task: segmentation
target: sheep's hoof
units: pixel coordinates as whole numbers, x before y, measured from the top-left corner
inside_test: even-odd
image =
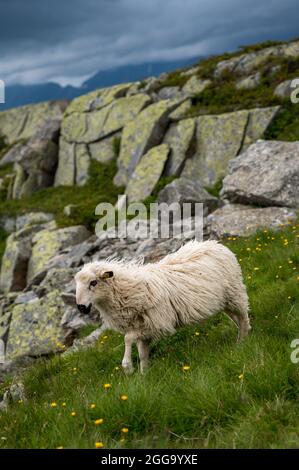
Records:
[[[133,363],[122,363],[122,367],[124,372],[126,375],[130,375],[134,372],[134,368],[132,364]]]

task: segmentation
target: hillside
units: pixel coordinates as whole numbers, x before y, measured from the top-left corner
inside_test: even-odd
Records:
[[[55,101],[21,107],[0,113],[0,343],[4,361],[0,366],[0,420],[2,432],[0,447],[96,447],[123,447],[296,447],[298,440],[298,366],[291,361],[291,343],[298,335],[298,305],[299,109],[292,80],[299,77],[299,40],[284,43],[267,43],[245,47],[235,53],[205,59],[198,64],[138,82],[125,83],[93,91],[70,101]],[[223,314],[203,324],[184,328],[174,336],[153,344],[150,370],[144,375],[124,376],[120,366],[123,352],[123,337],[112,331],[102,333],[99,313],[93,310],[90,316],[81,316],[75,307],[74,274],[87,262],[114,256],[132,259],[142,256],[146,262],[156,261],[195,236],[194,213],[190,218],[191,228],[180,238],[148,238],[148,224],[143,220],[139,237],[111,238],[107,232],[93,235],[98,218],[94,209],[101,202],[116,204],[120,195],[124,195],[127,203],[143,201],[148,212],[151,202],[204,203],[203,239],[217,239],[226,244],[237,254],[249,293],[253,332],[241,345],[236,344],[236,328]]]

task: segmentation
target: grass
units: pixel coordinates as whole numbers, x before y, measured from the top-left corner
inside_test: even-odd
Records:
[[[242,76],[227,70],[218,78],[213,77],[214,69],[219,61],[219,57],[213,57],[203,62],[199,70],[198,75],[202,78],[213,78],[212,84],[200,93],[196,94],[192,99],[192,105],[187,114],[189,116],[194,116],[206,114],[216,114],[235,111],[243,109],[251,109],[278,105],[289,106],[289,100],[284,100],[274,95],[274,91],[278,84],[285,80],[298,77],[299,69],[299,58],[291,59],[276,57],[268,59],[264,66],[250,72],[251,75],[259,70],[261,73],[260,83],[253,89],[236,89],[236,83]],[[271,72],[275,66],[280,66],[275,72]]]
[[[299,106],[295,104],[290,103],[286,103],[283,107],[281,111],[278,113],[266,132],[264,137],[269,140],[295,141],[299,141]]]
[[[104,164],[92,160],[89,180],[86,185],[79,188],[75,186],[56,187],[52,187],[41,190],[28,197],[18,200],[2,201],[0,208],[0,215],[6,215],[13,216],[32,211],[41,211],[53,213],[59,227],[71,226],[82,224],[91,230],[93,230],[98,218],[94,213],[96,206],[102,202],[109,202],[115,204],[118,194],[122,194],[122,188],[116,188],[113,184],[113,180],[116,170],[116,162]],[[63,212],[64,207],[68,204],[73,204],[78,207],[71,217],[66,217]]]
[[[0,444],[1,448],[95,448],[95,442],[102,442],[105,448],[237,448],[250,447],[265,448],[298,447],[299,429],[299,364],[293,364],[290,359],[292,341],[299,334],[299,253],[298,246],[299,224],[286,227],[279,232],[263,231],[247,239],[229,239],[224,242],[236,253],[242,268],[250,299],[253,332],[242,344],[236,344],[236,327],[222,314],[202,324],[183,328],[176,335],[163,339],[152,346],[150,367],[144,377],[137,373],[129,377],[123,375],[120,365],[124,347],[122,336],[108,331],[93,349],[66,357],[57,356],[49,360],[39,360],[25,373],[24,382],[28,399],[26,403],[14,403],[8,412],[0,415],[1,437]],[[95,425],[96,419],[103,419],[103,424]],[[183,372],[184,364],[190,366],[190,370]],[[106,390],[103,384],[111,384]],[[120,399],[124,394],[128,400]],[[127,434],[121,431],[127,427]]]

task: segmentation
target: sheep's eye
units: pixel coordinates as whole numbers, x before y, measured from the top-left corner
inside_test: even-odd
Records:
[[[95,287],[97,285],[97,281],[95,280],[90,282],[90,287]]]

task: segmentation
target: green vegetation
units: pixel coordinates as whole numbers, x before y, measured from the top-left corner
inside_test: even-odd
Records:
[[[59,356],[49,360],[40,360],[26,372],[24,379],[28,402],[13,404],[8,412],[1,415],[1,448],[51,448],[62,447],[94,448],[96,442],[102,442],[105,448],[182,448],[249,447],[268,448],[297,447],[299,435],[299,365],[290,361],[292,339],[298,338],[299,324],[299,252],[298,248],[299,224],[275,233],[264,231],[247,239],[230,239],[225,242],[236,254],[241,264],[250,299],[253,332],[241,345],[236,343],[237,330],[230,320],[222,314],[200,325],[183,328],[175,336],[163,339],[152,346],[150,368],[144,377],[137,373],[129,377],[123,375],[120,365],[124,347],[122,336],[112,332],[106,332],[94,348],[66,357]],[[102,424],[94,424],[97,419],[104,419]],[[183,371],[183,365],[190,366],[190,370]],[[112,386],[105,389],[104,383]],[[127,427],[128,433],[121,432]]]
[[[283,107],[281,111],[277,114],[275,118],[267,130],[265,134],[265,138],[269,140],[295,141],[299,141],[299,105],[295,105],[291,103],[286,103]]]
[[[212,186],[210,186],[203,188],[212,195],[218,198],[220,196],[220,192],[222,188],[223,182],[223,178],[221,178]]]
[[[143,202],[147,208],[148,212],[150,209],[150,204],[156,202],[159,192],[167,185],[174,181],[176,177],[174,176],[162,176],[156,185],[151,195],[146,198]]]
[[[187,81],[188,81],[190,77],[181,74],[182,70],[178,70],[173,72],[168,73],[166,79],[161,82],[159,89],[166,87],[172,87],[176,86],[180,87],[184,86]]]
[[[0,226],[0,267],[1,265],[1,260],[5,250],[6,242],[6,240],[8,235]]]
[[[51,187],[37,192],[32,195],[21,200],[12,200],[1,203],[0,211],[0,215],[9,215],[13,216],[32,211],[41,211],[53,213],[59,227],[71,226],[81,224],[83,224],[92,231],[98,218],[94,213],[96,206],[102,202],[108,202],[115,203],[118,195],[122,193],[122,188],[116,188],[113,184],[113,180],[116,170],[116,162],[104,164],[92,161],[90,169],[90,175],[88,183],[84,186],[79,188],[75,186],[65,187]],[[73,204],[78,206],[74,214],[70,217],[66,217],[63,213],[63,208],[68,204]]]
[[[121,137],[114,137],[113,141],[112,142],[113,147],[113,151],[115,159],[119,156],[121,144]]]

